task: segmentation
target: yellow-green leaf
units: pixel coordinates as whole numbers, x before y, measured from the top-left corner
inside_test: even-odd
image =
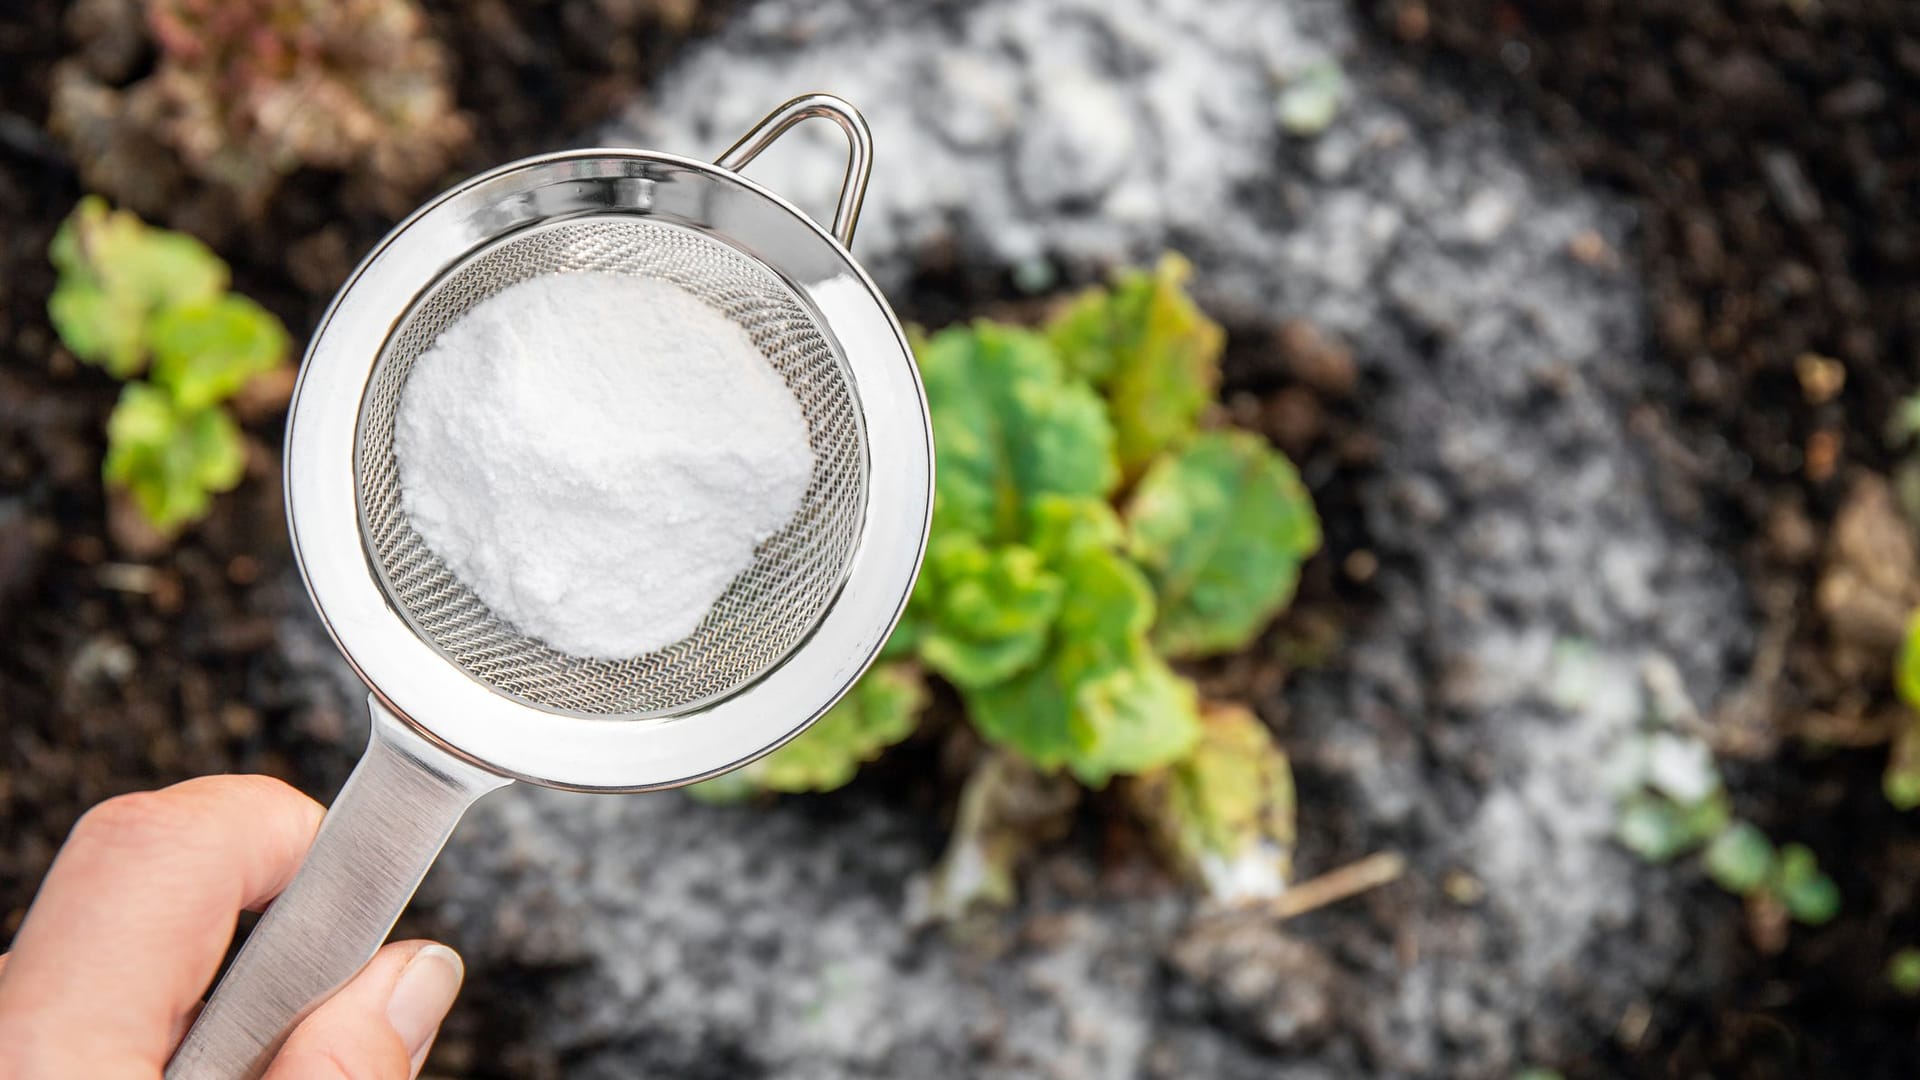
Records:
[[[1077,515],[1055,502],[1056,543],[1076,531],[1084,541],[1055,551],[1052,563],[1066,585],[1045,655],[1034,666],[996,684],[961,688],[973,721],[986,739],[1014,750],[1042,769],[1066,768],[1085,783],[1097,785],[1114,776],[1163,764],[1183,755],[1197,736],[1197,699],[1190,684],[1167,668],[1144,640],[1154,612],[1151,588],[1137,569],[1112,547],[1094,540],[1102,529],[1076,530],[1063,526]],[[1097,521],[1097,514],[1085,510],[1085,521]]]
[[[102,468],[105,481],[126,489],[149,522],[162,532],[170,533],[205,514],[213,493],[229,490],[238,484],[244,472],[245,450],[241,433],[230,417],[219,408],[182,409],[167,391],[139,382],[127,384],[108,422],[109,448]]]
[[[1118,461],[1127,476],[1136,476],[1156,455],[1193,433],[1197,417],[1214,399],[1219,381],[1219,359],[1224,346],[1224,331],[1204,315],[1183,288],[1192,270],[1185,258],[1168,253],[1153,270],[1124,270],[1109,287],[1089,290],[1074,300],[1046,329],[1069,371],[1089,380],[1105,394],[1115,432]]]
[[[1908,626],[1907,635],[1897,662],[1895,676],[1896,687],[1901,697],[1911,709],[1920,710],[1920,612],[1916,612]]]
[[[1251,432],[1209,432],[1155,463],[1137,486],[1127,509],[1132,554],[1152,580],[1159,604],[1159,617],[1153,631],[1154,642],[1171,657],[1203,656],[1244,647],[1291,601],[1302,561],[1320,547],[1320,526],[1310,498],[1291,463]]]
[[[160,311],[150,323],[149,338],[153,355],[152,380],[170,390],[183,408],[197,409],[223,402],[239,391],[249,380],[286,362],[291,340],[278,319],[252,300],[232,293],[214,298],[175,305]]]
[[[60,339],[77,357],[105,368],[110,374],[122,379],[138,374],[146,359],[144,307],[123,294],[109,295],[94,278],[62,276],[48,300],[48,317]]]
[[[997,683],[1034,663],[1045,649],[1050,628],[1060,609],[1064,585],[1060,576],[1047,570],[1038,553],[1019,544],[990,548],[968,534],[947,534],[933,541],[914,594],[913,610],[920,656],[931,668],[961,688]]]
[[[1289,761],[1259,718],[1242,706],[1210,703],[1202,711],[1199,738],[1191,753],[1171,766],[1142,775],[1127,788],[1129,799],[1171,861],[1218,900],[1234,900],[1279,895],[1290,877],[1295,837],[1295,794]]]
[[[120,378],[136,374],[145,363],[150,320],[166,308],[215,298],[225,290],[229,276],[224,262],[191,236],[148,226],[130,212],[110,210],[102,198],[84,197],[56,233],[48,254],[61,278],[49,303],[49,316],[64,343],[81,359],[104,366]]]
[[[1174,761],[1189,753],[1199,736],[1198,692],[1190,681],[1174,672],[1156,653],[1143,645],[1132,650],[1119,665],[1099,671],[1079,684],[1073,702],[1073,720],[1085,749],[1068,760],[1068,768],[1084,783],[1098,787],[1115,775],[1129,775]]]
[[[861,766],[911,734],[929,697],[919,669],[911,663],[887,663],[874,666],[841,701],[804,733],[771,754],[732,773],[689,789],[698,796],[709,801],[729,801],[763,790],[792,793],[834,790],[849,782]]]

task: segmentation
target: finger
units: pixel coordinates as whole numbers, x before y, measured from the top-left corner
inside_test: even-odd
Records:
[[[421,940],[386,945],[363,971],[298,1026],[271,1065],[264,1080],[407,1080],[416,1076],[459,989],[464,973],[460,957],[446,946]]]
[[[122,796],[100,804],[81,818],[58,856],[17,935],[0,991],[0,1047],[29,1048],[70,1070],[48,1075],[151,1075],[170,1054],[174,1034],[211,980],[233,934],[238,911],[276,896],[297,869],[323,814],[318,804],[282,782],[263,777],[229,776],[194,779],[163,790]]]

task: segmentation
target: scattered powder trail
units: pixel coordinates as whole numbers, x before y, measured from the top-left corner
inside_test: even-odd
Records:
[[[785,526],[801,502],[814,464],[800,407],[780,377],[742,329],[696,296],[670,283],[623,275],[580,273],[542,276],[509,287],[480,303],[446,330],[412,367],[398,412],[394,443],[405,511],[429,548],[497,614],[560,651],[596,658],[620,658],[657,650],[688,635],[752,558],[756,545]]]

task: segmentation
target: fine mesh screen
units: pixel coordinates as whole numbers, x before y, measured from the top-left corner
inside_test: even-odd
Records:
[[[855,544],[865,503],[865,448],[855,400],[845,370],[813,316],[768,268],[723,243],[685,229],[652,221],[597,219],[560,223],[514,238],[460,267],[429,290],[391,334],[362,404],[356,471],[365,545],[386,579],[390,597],[419,633],[481,682],[538,706],[611,717],[674,710],[730,691],[772,667],[808,634],[840,588]],[[534,276],[587,271],[631,274],[669,280],[700,297],[743,327],[786,382],[802,409],[816,463],[800,509],[786,528],[759,546],[754,564],[736,579],[691,636],[660,651],[618,660],[588,660],[555,651],[496,616],[427,547],[402,511],[393,439],[396,409],[413,363],[451,322],[484,297]]]

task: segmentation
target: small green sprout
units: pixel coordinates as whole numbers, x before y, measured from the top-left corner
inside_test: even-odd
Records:
[[[1764,886],[1774,870],[1775,856],[1773,844],[1758,828],[1747,822],[1733,822],[1709,843],[1705,855],[1705,863],[1709,876],[1723,888],[1738,895],[1747,896]]]
[[[1821,925],[1831,920],[1839,911],[1840,895],[1836,884],[1820,870],[1814,853],[1804,845],[1793,843],[1781,848],[1769,889],[1797,921],[1810,925]]]
[[[148,522],[165,535],[206,514],[213,494],[233,489],[242,478],[245,456],[241,430],[222,406],[251,380],[286,365],[291,341],[277,318],[246,297],[227,292],[228,268],[217,256],[191,237],[147,226],[131,213],[110,210],[102,199],[86,196],[55,235],[49,254],[60,276],[48,303],[49,317],[64,344],[82,361],[98,366],[127,383],[108,422],[103,476],[109,485],[127,492]]]
[[[1820,870],[1815,854],[1803,844],[1791,843],[1778,848],[1756,824],[1732,818],[1727,793],[1705,744],[1674,731],[1656,729],[1637,736],[1620,756],[1624,792],[1617,813],[1616,840],[1647,862],[1664,863],[1698,852],[1707,875],[1724,890],[1746,898],[1761,897],[1785,910],[1794,920],[1809,925],[1822,925],[1837,915],[1841,900],[1836,882]]]
[[[1724,799],[1712,798],[1691,804],[1682,804],[1658,792],[1645,791],[1632,794],[1623,801],[1616,825],[1616,838],[1627,848],[1649,862],[1665,862],[1698,849],[1719,833],[1727,821],[1727,811]]]
[[[1346,79],[1338,63],[1331,59],[1322,59],[1309,65],[1287,81],[1276,106],[1277,118],[1282,129],[1290,135],[1308,137],[1320,134],[1333,123],[1347,95]]]

